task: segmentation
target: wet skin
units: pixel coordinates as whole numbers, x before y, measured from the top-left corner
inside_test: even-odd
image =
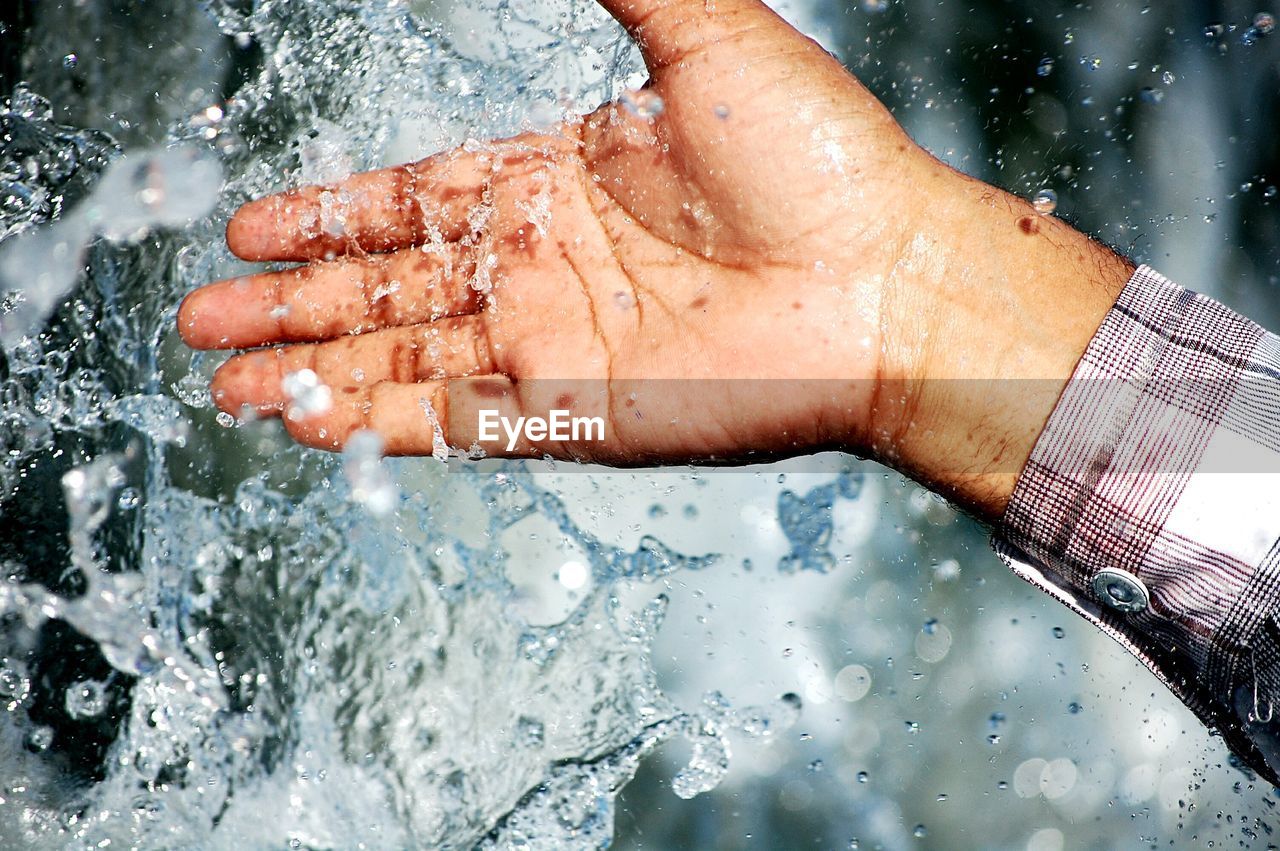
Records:
[[[774,457],[837,448],[873,455],[990,519],[997,518],[1063,383],[1132,270],[1127,261],[1022,200],[949,169],[910,140],[882,105],[832,57],[755,0],[631,0],[600,0],[640,44],[652,78],[639,103],[664,102],[657,115],[613,103],[548,133],[468,146],[420,162],[354,176],[337,186],[305,188],[245,204],[227,225],[227,244],[244,260],[303,262],[295,269],[220,281],[193,292],[179,308],[178,329],[189,346],[207,349],[254,349],[228,359],[213,379],[212,396],[225,412],[281,416],[296,441],[335,450],[360,428],[379,431],[390,454],[431,454],[439,425],[449,446],[476,447],[479,410],[489,406],[508,416],[541,415],[558,406],[608,420],[605,441],[523,441],[511,454],[568,457],[621,465]],[[305,367],[334,390],[331,408],[304,416],[290,409],[282,378]],[[504,454],[504,442],[479,444],[489,455]]]

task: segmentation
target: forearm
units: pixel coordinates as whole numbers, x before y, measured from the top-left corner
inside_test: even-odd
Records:
[[[935,184],[925,188],[936,215],[933,231],[918,235],[904,250],[882,311],[886,354],[872,418],[871,450],[882,460],[950,498],[986,520],[995,521],[1004,511],[1014,484],[1078,360],[1133,271],[1133,264],[1053,216],[1037,213],[1028,202],[941,166]]]

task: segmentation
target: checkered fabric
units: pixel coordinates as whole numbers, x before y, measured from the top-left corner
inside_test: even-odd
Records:
[[[1049,593],[1104,631],[1140,659],[1250,766],[1273,784],[1280,784],[1280,346],[1280,339],[1210,298],[1182,289],[1145,266],[1136,271],[1087,349],[1040,436],[992,541],[997,553],[1021,577]],[[1144,611],[1118,612],[1094,596],[1091,579],[1102,569],[1124,569],[1145,584],[1151,599]]]

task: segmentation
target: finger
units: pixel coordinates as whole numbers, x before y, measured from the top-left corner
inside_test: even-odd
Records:
[[[284,417],[285,428],[295,440],[307,446],[334,451],[342,449],[352,434],[364,430],[376,431],[383,439],[385,453],[389,455],[434,455],[446,446],[468,452],[479,447],[492,456],[530,456],[541,453],[538,448],[520,435],[514,441],[500,431],[495,439],[481,440],[480,411],[492,411],[492,417],[514,422],[519,419],[519,398],[513,383],[506,376],[494,375],[481,378],[445,379],[415,383],[384,382],[366,387],[356,388],[335,398],[329,410],[308,416]]]
[[[332,187],[311,186],[249,202],[239,209],[227,225],[227,244],[237,256],[250,261],[301,261],[329,257],[350,251],[381,252],[423,243],[434,238],[447,241],[458,240],[470,230],[466,213],[481,202],[486,182],[493,174],[494,156],[490,151],[457,150],[414,163],[358,174]]]
[[[392,326],[425,322],[445,316],[466,314],[478,309],[478,293],[467,284],[475,269],[467,251],[454,243],[361,258],[347,258],[292,269],[225,280],[200,288],[186,297],[178,311],[178,329],[185,343],[198,349],[255,347],[275,343],[320,340]]]
[[[395,328],[318,344],[291,346],[243,354],[230,359],[216,371],[211,387],[214,400],[220,409],[238,416],[247,408],[260,414],[284,413],[292,401],[286,387],[286,377],[310,369],[333,397],[382,382],[405,383],[492,373],[494,366],[482,319],[476,315],[444,319],[426,324]]]
[[[339,452],[356,431],[375,431],[383,439],[385,455],[430,455],[445,442],[443,426],[447,403],[447,379],[417,383],[384,382],[367,387],[353,388],[335,397],[328,410],[303,416],[283,416],[285,428],[294,440],[306,446]]]
[[[602,6],[622,24],[639,46],[651,73],[676,64],[709,45],[724,41],[726,37],[753,27],[782,25],[790,28],[760,0],[598,0]]]

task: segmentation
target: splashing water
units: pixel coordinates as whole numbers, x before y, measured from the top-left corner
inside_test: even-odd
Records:
[[[96,236],[117,241],[141,238],[153,227],[180,227],[208,213],[215,203],[222,176],[216,160],[193,149],[180,147],[127,153],[111,163],[87,201],[46,228],[28,230],[6,239],[0,253],[0,298],[5,306],[0,314],[0,344],[11,350],[24,338],[29,338],[77,283],[89,242]]]
[[[321,382],[315,372],[310,369],[303,369],[283,376],[282,388],[290,402],[285,414],[289,419],[298,420],[325,413],[332,408],[332,389]]]
[[[25,531],[0,542],[0,737],[15,747],[0,746],[0,835],[36,848],[126,845],[153,847],[605,847],[612,839],[614,799],[646,754],[673,737],[691,741],[692,758],[671,782],[687,798],[715,787],[729,767],[728,732],[767,738],[796,721],[800,699],[788,694],[774,706],[735,709],[715,692],[693,709],[680,709],[658,687],[649,653],[668,600],[623,601],[619,587],[714,566],[715,556],[681,554],[649,535],[633,547],[610,545],[576,523],[561,499],[518,464],[496,473],[382,459],[377,435],[361,436],[340,459],[300,450],[267,423],[217,429],[204,390],[211,364],[174,343],[171,312],[182,294],[197,284],[247,271],[222,246],[219,227],[236,203],[287,184],[320,180],[557,120],[622,93],[638,68],[636,54],[593,2],[472,3],[466,27],[436,28],[398,3],[259,2],[251,7],[211,1],[217,25],[241,49],[256,48],[259,63],[230,101],[203,105],[158,148],[123,153],[103,134],[56,125],[48,103],[20,88],[2,114],[6,170],[0,177],[0,341],[3,345],[0,490],[6,522]],[[511,572],[522,556],[511,542],[532,519],[550,525],[584,571],[568,612],[543,624],[523,615]],[[792,493],[782,507],[792,568],[830,569],[831,504],[858,495],[846,476],[806,511]],[[329,391],[311,375],[291,375],[290,393],[297,416],[325,409]],[[341,209],[317,226],[342,228]]]
[[[39,319],[11,314],[30,280],[4,281],[0,321],[20,324],[0,358],[0,844],[6,848],[164,847],[232,848],[597,847],[610,841],[617,790],[627,785],[618,843],[683,848],[715,836],[762,847],[832,847],[1003,846],[1137,843],[1266,844],[1275,798],[1245,783],[1170,696],[1135,684],[1131,661],[1077,629],[1053,638],[1062,611],[990,568],[982,538],[946,508],[876,475],[775,479],[682,473],[542,474],[540,464],[448,472],[432,462],[383,460],[374,435],[339,459],[292,447],[275,421],[242,424],[210,410],[206,384],[217,359],[181,348],[172,330],[173,307],[194,285],[256,271],[225,252],[221,227],[245,198],[554,123],[641,87],[645,75],[615,26],[588,0],[203,0],[145,17],[94,0],[39,6],[22,62],[32,82],[0,107],[0,240],[48,238],[32,228],[85,212],[123,144],[131,158],[182,148],[226,175],[213,215],[188,227],[92,228],[78,256],[56,268],[37,250],[34,268],[59,283]],[[1257,110],[1276,37],[1249,6],[1221,24],[1171,4],[1010,20],[1004,5],[803,1],[793,18],[843,57],[947,161],[1028,194],[1049,182],[1111,241],[1156,256],[1186,251],[1221,269],[1224,222],[1260,219],[1224,214],[1203,243],[1199,215],[1178,224],[1201,140],[1211,141],[1202,170],[1231,189],[1274,172],[1264,155],[1268,122],[1228,120]],[[1049,808],[1040,779],[1066,756],[1079,765],[1079,783]],[[975,34],[1010,60],[984,85],[971,58]],[[1034,115],[1035,135],[1011,147],[1016,127],[967,120],[990,112]],[[713,113],[732,132],[764,132],[728,97]],[[533,229],[548,228],[551,206],[535,194],[521,209]],[[685,808],[672,799],[718,783],[728,759],[731,774],[709,800]],[[337,203],[312,225],[340,232],[344,213]],[[1241,198],[1267,214],[1273,186]],[[483,265],[476,288],[500,282],[506,270]],[[804,727],[780,733],[800,709],[791,689],[805,696]],[[1144,84],[1169,95],[1158,105],[1142,102]],[[1117,180],[1088,182],[1092,162]],[[1169,132],[1192,115],[1196,132]],[[124,17],[103,28],[100,9]]]

